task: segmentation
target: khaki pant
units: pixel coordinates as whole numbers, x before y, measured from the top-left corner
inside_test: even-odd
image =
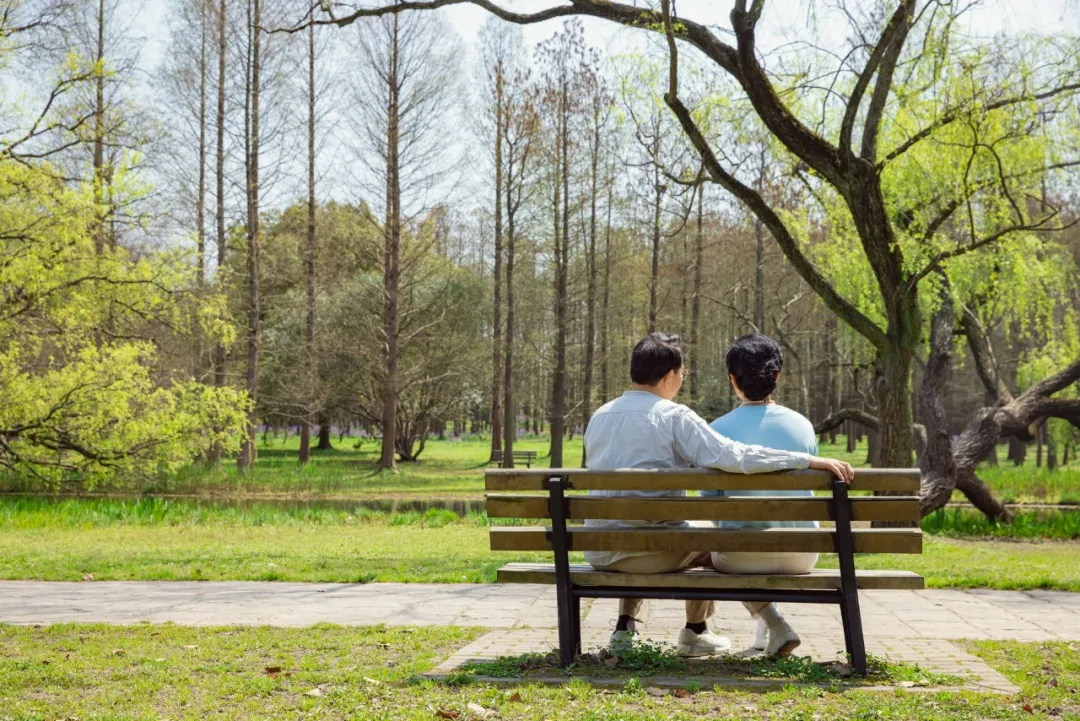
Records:
[[[806,553],[780,552],[772,553],[750,552],[715,552],[711,554],[711,565],[720,573],[741,574],[783,574],[800,575],[810,573],[813,569],[818,558],[818,553]],[[771,602],[751,602],[747,601],[742,603],[754,617]]]
[[[712,562],[709,552],[670,552],[623,558],[610,565],[597,567],[597,570],[627,573],[650,574],[672,573],[694,567],[710,567]],[[715,601],[696,601],[686,600],[686,623],[703,623],[715,613]],[[620,598],[619,615],[637,618],[644,603],[644,599]]]

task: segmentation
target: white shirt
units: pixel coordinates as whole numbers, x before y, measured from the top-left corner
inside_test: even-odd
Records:
[[[686,468],[692,467],[721,469],[728,472],[749,473],[805,468],[809,466],[812,456],[806,453],[783,451],[739,443],[716,433],[703,419],[686,406],[666,400],[651,392],[631,390],[600,408],[591,418],[584,438],[587,468],[597,470]],[[659,522],[591,519],[584,522],[587,527],[684,527],[690,525],[684,521]],[[595,567],[607,566],[623,558],[651,554],[632,552],[587,551],[584,558]],[[590,491],[591,496],[673,497],[686,496],[686,491]]]

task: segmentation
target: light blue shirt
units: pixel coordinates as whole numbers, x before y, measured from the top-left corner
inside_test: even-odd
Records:
[[[742,443],[755,444],[771,448],[817,455],[818,451],[817,439],[812,423],[798,412],[777,404],[742,405],[711,423],[711,428],[720,434]],[[818,524],[812,521],[777,521],[771,522],[749,521],[720,521],[716,525],[726,528],[753,528],[774,527],[797,528],[817,528]],[[725,491],[702,491],[701,496],[791,496],[800,497],[813,496],[813,491],[780,491],[729,490]]]
[[[650,392],[631,390],[597,410],[589,422],[584,438],[587,468],[597,470],[685,468],[690,467],[713,468],[731,472],[748,473],[807,468],[811,460],[810,453],[770,449],[738,442],[713,431],[703,419],[686,406],[664,399]],[[612,527],[687,526],[683,521],[658,522],[592,519],[584,524],[590,527]],[[590,495],[605,496],[678,497],[686,495],[686,491],[591,491]],[[585,552],[586,561],[595,566],[605,566],[626,557],[649,554],[620,552]]]

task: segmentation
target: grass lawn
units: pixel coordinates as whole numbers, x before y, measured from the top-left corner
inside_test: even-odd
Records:
[[[124,488],[125,492],[219,496],[253,496],[265,498],[348,498],[386,496],[480,498],[483,492],[483,473],[490,455],[490,439],[478,437],[429,441],[419,463],[400,463],[400,474],[376,471],[379,452],[377,441],[367,438],[357,446],[357,438],[334,439],[334,450],[314,453],[312,462],[303,468],[296,464],[298,438],[275,436],[260,445],[257,466],[250,474],[239,474],[231,461],[213,469],[195,465],[172,475],[147,480]],[[979,475],[1007,502],[1080,503],[1080,460],[1052,472],[1034,466],[1034,453],[1030,453],[1026,465],[1018,468],[1009,463],[982,467]],[[841,458],[864,468],[867,452],[865,441],[851,454],[844,443],[822,446],[821,454]],[[544,437],[527,437],[516,442],[515,449],[536,451],[536,467],[548,467],[549,440]],[[566,465],[579,465],[582,453],[582,440],[578,436],[563,445]],[[38,488],[25,479],[0,476],[0,490],[32,491]]]
[[[455,685],[410,680],[480,632],[476,629],[440,628],[387,629],[322,626],[301,629],[59,625],[41,628],[0,626],[0,721],[27,721],[43,719],[192,719],[221,718],[251,721],[266,719],[479,719],[662,719],[666,721],[712,717],[747,719],[915,719],[961,721],[983,719],[1080,718],[1080,652],[1064,644],[976,643],[970,648],[1023,687],[1022,695],[1014,698],[971,692],[869,692],[825,687],[788,687],[780,692],[761,693],[692,688],[687,693],[653,696],[638,682],[629,680],[621,690],[602,690],[577,680],[560,688],[525,684],[509,689],[470,683]]]
[[[0,524],[0,579],[79,580],[91,572],[96,580],[249,580],[343,582],[492,582],[497,568],[510,561],[550,561],[550,554],[493,552],[488,549],[488,528],[468,521],[449,522],[445,514],[431,514],[431,520],[400,525],[379,521],[332,525],[302,521],[263,525],[236,523],[190,523],[176,526],[114,523],[65,526],[20,526],[10,521]],[[856,560],[860,568],[903,569],[922,573],[931,587],[1041,588],[1080,591],[1080,543],[953,540],[927,536],[922,555],[871,555]],[[835,566],[835,559],[826,555],[818,565],[825,567]]]

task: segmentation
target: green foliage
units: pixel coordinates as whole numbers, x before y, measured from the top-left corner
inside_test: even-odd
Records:
[[[1080,539],[1080,509],[1017,512],[1012,522],[1004,523],[990,520],[982,513],[968,509],[950,508],[937,510],[922,520],[922,527],[925,532],[948,537],[991,537],[1037,539],[1044,538],[1070,540]]]
[[[234,390],[205,387],[162,363],[154,340],[163,328],[181,334],[192,331],[197,321],[191,305],[191,271],[176,254],[147,254],[137,258],[124,249],[94,247],[91,224],[97,216],[90,189],[63,184],[48,168],[35,167],[0,159],[0,288],[0,391],[6,400],[0,409],[0,463],[14,473],[32,476],[45,486],[77,486],[89,489],[106,482],[169,472],[189,463],[216,442],[229,450],[242,419],[243,397]],[[203,299],[208,309],[219,302],[212,296]]]

